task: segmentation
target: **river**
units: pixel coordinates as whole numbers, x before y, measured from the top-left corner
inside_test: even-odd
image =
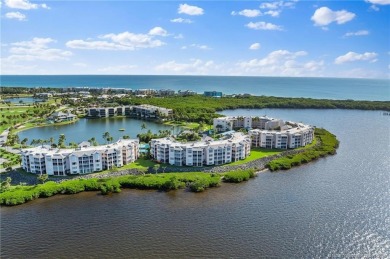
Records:
[[[337,154],[287,171],[272,173],[261,173],[253,180],[239,184],[224,184],[220,187],[211,189],[199,194],[192,193],[181,190],[167,193],[155,191],[123,190],[120,194],[102,196],[96,193],[85,193],[69,196],[57,196],[46,199],[41,199],[19,206],[1,208],[1,258],[90,258],[94,257],[105,258],[181,258],[186,257],[209,258],[253,258],[266,257],[289,258],[347,257],[380,258],[390,258],[390,200],[389,117],[377,111],[333,110],[302,110],[268,109],[263,110],[246,110],[224,111],[225,114],[266,115],[272,117],[300,121],[328,129],[338,137],[340,144]]]

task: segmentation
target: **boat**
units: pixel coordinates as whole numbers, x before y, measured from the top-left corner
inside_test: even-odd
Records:
[[[124,130],[126,129],[123,128],[119,129],[119,131],[126,131]]]

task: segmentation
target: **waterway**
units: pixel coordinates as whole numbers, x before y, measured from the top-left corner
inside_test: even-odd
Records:
[[[269,109],[264,110],[247,110],[225,111],[225,114],[267,115],[271,117],[300,121],[325,128],[337,135],[340,145],[336,155],[327,157],[318,161],[286,171],[274,173],[261,173],[253,180],[239,184],[226,184],[199,194],[192,193],[181,190],[167,193],[155,191],[123,190],[120,194],[102,196],[96,193],[85,193],[69,196],[57,196],[46,199],[41,199],[16,207],[1,207],[1,258],[90,258],[94,257],[105,258],[254,258],[266,257],[287,258],[390,258],[390,252],[390,161],[389,157],[390,129],[390,118],[377,111],[331,110],[303,110]]]
[[[44,101],[46,100],[37,98],[29,97],[18,97],[16,98],[9,98],[4,100],[5,102],[9,102],[13,104],[32,104],[38,102],[46,102]]]
[[[132,138],[136,138],[137,134],[141,133],[145,133],[150,130],[154,133],[158,133],[159,130],[170,130],[175,134],[182,129],[181,128],[160,124],[155,122],[121,117],[115,117],[111,118],[89,119],[81,119],[75,123],[57,126],[49,126],[29,129],[18,133],[21,140],[27,137],[30,143],[32,139],[48,139],[52,136],[57,143],[59,135],[64,134],[66,138],[66,143],[74,142],[77,143],[91,139],[93,136],[101,144],[106,143],[102,136],[104,132],[109,132],[115,141],[125,135],[128,135]],[[142,129],[142,124],[145,124],[146,128]],[[124,129],[123,131],[119,129]]]

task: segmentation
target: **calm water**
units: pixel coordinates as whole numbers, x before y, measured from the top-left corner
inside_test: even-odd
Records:
[[[40,99],[29,97],[21,97],[19,98],[12,98],[6,99],[3,101],[9,102],[15,104],[21,103],[22,105],[22,103],[27,104],[25,103],[30,104],[37,102],[43,102],[46,100]]]
[[[337,135],[341,142],[338,154],[286,172],[272,173],[262,173],[255,179],[243,184],[225,184],[221,187],[208,190],[200,195],[181,190],[167,193],[154,191],[125,190],[121,193],[109,196],[102,196],[95,193],[86,193],[70,196],[58,196],[47,199],[42,199],[17,207],[1,207],[1,258],[52,258],[67,257],[90,258],[94,257],[107,258],[180,258],[187,257],[210,258],[252,258],[267,257],[290,258],[346,257],[390,258],[390,201],[389,116],[384,116],[378,111],[309,110],[286,110],[268,109],[257,111],[225,111],[226,114],[266,114],[274,117],[294,120],[325,127]]]
[[[160,89],[169,88],[177,91],[188,89],[201,93],[204,91],[212,90],[221,91],[226,94],[243,93],[247,93],[258,95],[289,97],[303,97],[333,99],[377,100],[390,100],[390,81],[387,79],[349,79],[327,78],[306,78],[272,77],[237,77],[215,76],[98,76],[94,75],[76,76],[3,76],[0,76],[0,86],[45,87],[72,87],[76,86],[101,87],[122,87],[135,89],[146,88]]]
[[[73,124],[58,126],[50,126],[26,130],[19,133],[18,132],[20,139],[28,138],[30,144],[32,139],[48,139],[52,136],[57,143],[60,134],[64,134],[66,138],[66,143],[73,142],[79,143],[92,138],[93,137],[101,144],[106,143],[102,136],[106,132],[108,131],[115,141],[125,135],[128,135],[132,138],[136,138],[137,134],[150,130],[154,133],[158,133],[159,130],[170,130],[176,133],[181,129],[177,127],[168,126],[149,121],[126,118],[103,118],[101,119],[81,119]],[[140,129],[144,122],[146,126],[146,129]],[[119,131],[119,129],[125,129],[125,131]]]

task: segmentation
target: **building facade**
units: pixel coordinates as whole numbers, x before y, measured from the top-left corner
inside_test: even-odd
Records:
[[[95,172],[122,166],[133,162],[138,159],[139,151],[139,143],[138,139],[122,139],[109,145],[95,146],[86,145],[86,141],[76,149],[65,149],[51,148],[48,146],[41,146],[33,148],[23,149],[21,153],[22,161],[22,168],[28,172],[36,174],[46,174],[50,175],[63,176],[71,174],[83,174]]]
[[[265,116],[260,117],[240,116],[235,117],[229,116],[228,117],[214,118],[213,123],[215,132],[222,132],[235,130],[244,128],[249,130],[249,134],[251,138],[253,147],[285,149],[305,146],[313,141],[314,137],[314,127],[300,123],[292,122],[285,122],[280,119],[276,119]]]
[[[257,147],[267,148],[274,149],[272,148],[284,149],[302,147],[307,145],[311,143],[314,139],[314,127],[300,123],[295,123],[289,122],[288,126],[290,127],[285,127],[280,130],[267,130],[257,129],[249,130],[249,134],[252,140],[252,146]],[[296,127],[291,127],[292,124]]]
[[[280,128],[284,126],[283,120],[271,118],[266,116],[257,117],[249,116],[228,116],[226,117],[215,118],[213,121],[213,127],[216,132],[222,132],[240,129],[244,128],[247,129],[257,128],[258,129],[268,129],[266,130]]]
[[[173,110],[161,107],[151,105],[147,105],[143,105],[131,106],[107,107],[100,107],[88,108],[88,117],[93,118],[97,118],[119,116],[124,116],[142,118],[158,118],[162,116],[167,117],[173,115]]]
[[[222,140],[210,141],[202,141],[187,143],[178,142],[170,138],[156,139],[152,139],[150,147],[151,147],[151,156],[157,161],[163,163],[168,163],[177,166],[193,166],[216,165],[220,165],[244,159],[250,155],[251,142],[249,136],[239,133],[233,133]]]
[[[204,91],[204,96],[211,97],[215,97],[219,98],[223,96],[223,93],[218,91]]]

